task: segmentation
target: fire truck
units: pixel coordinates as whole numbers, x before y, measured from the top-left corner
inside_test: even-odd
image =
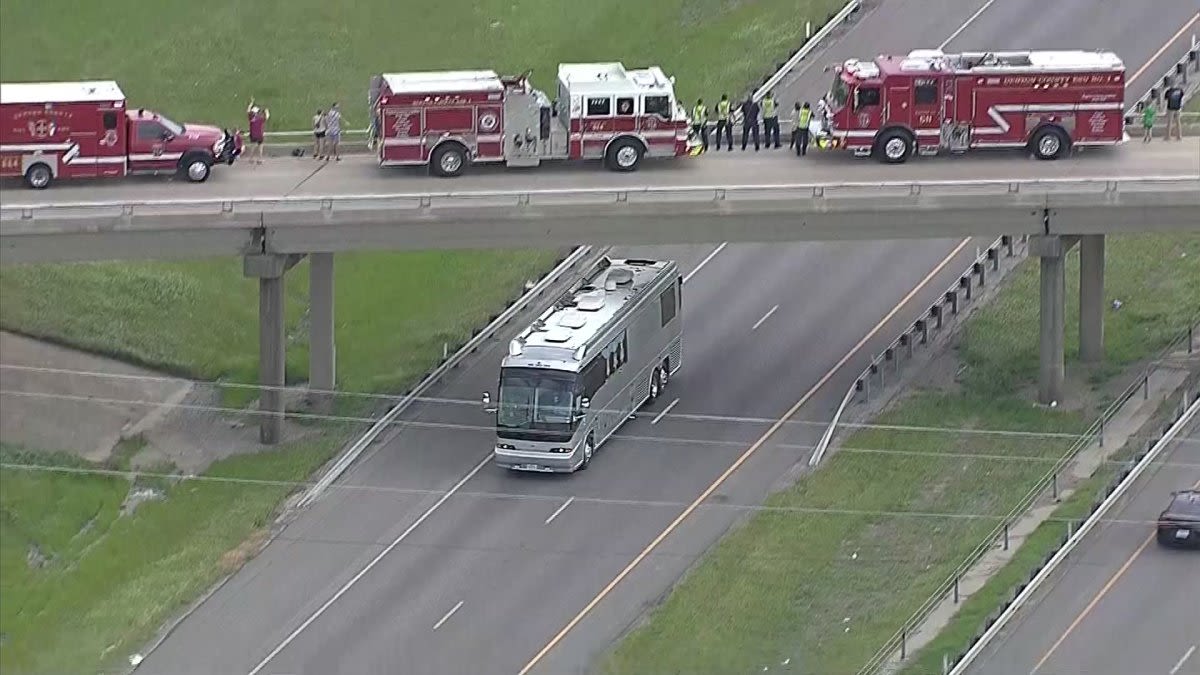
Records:
[[[38,190],[48,187],[54,180],[122,176],[133,174],[180,173],[192,182],[204,182],[214,163],[232,163],[243,147],[241,137],[214,126],[178,123],[148,110],[129,110],[121,87],[114,81],[78,82],[0,83],[0,178],[24,178],[27,185]]]
[[[627,71],[621,63],[577,63],[558,66],[556,100],[530,85],[529,73],[509,78],[490,70],[398,73],[373,76],[370,87],[371,133],[380,166],[428,165],[435,176],[458,177],[471,163],[500,163],[514,167],[533,167],[547,160],[576,159],[602,159],[611,171],[635,171],[645,158],[687,156],[697,143],[689,135],[690,119],[674,95],[674,80],[657,67]]]
[[[962,152],[977,148],[1028,148],[1037,159],[1060,159],[1073,148],[1116,145],[1127,140],[1123,120],[1125,68],[1120,58],[1109,51],[1026,51],[947,54],[937,50],[915,50],[904,56],[879,56],[873,61],[848,60],[837,66],[831,90],[820,100],[814,137],[819,148],[845,148],[860,156],[872,155],[886,163],[902,163],[912,156]]]

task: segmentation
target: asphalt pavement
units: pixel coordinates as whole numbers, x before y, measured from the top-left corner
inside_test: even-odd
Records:
[[[487,462],[493,437],[476,403],[481,392],[494,388],[506,337],[494,341],[429,393],[465,402],[416,406],[404,418],[416,421],[365,457],[261,554],[211,597],[144,661],[138,672],[167,673],[259,673],[517,673],[586,607],[592,607],[539,663],[534,673],[579,673],[667,589],[742,513],[730,505],[756,504],[806,455],[856,373],[964,270],[980,241],[880,242],[780,245],[685,247],[636,251],[640,257],[674,257],[690,275],[684,290],[684,366],[659,400],[600,449],[589,471],[569,476],[528,476],[505,473]],[[813,63],[934,45],[959,32],[947,49],[1026,46],[1031,26],[1043,46],[1103,46],[1150,55],[1189,18],[1174,0],[1139,5],[1133,31],[1122,14],[1072,1],[1077,13],[1044,26],[1046,7],[1030,0],[990,4],[966,30],[957,31],[980,7],[953,1],[890,0],[868,11]],[[805,175],[840,181],[845,175],[790,157],[768,158],[787,149],[745,157],[700,157],[687,166],[781,167],[730,172],[731,178],[761,171],[777,182],[799,182]],[[1022,175],[1044,170],[1088,172],[1089,153],[1063,163],[965,157],[947,164],[956,177],[978,177],[996,162],[1019,162]],[[538,170],[536,186],[597,185],[624,178],[563,168]],[[803,70],[778,96],[785,102],[800,95],[814,99],[828,84],[819,67]],[[659,535],[740,458],[741,465],[666,538]],[[515,180],[501,171],[495,177],[475,175],[454,183],[456,189],[491,187]],[[934,161],[876,170],[911,180]],[[1009,19],[990,24],[993,7],[1029,18],[1016,35]],[[695,422],[677,414],[705,414],[755,418],[746,422]],[[424,179],[388,181],[388,191],[426,189]],[[1200,155],[1179,144],[1184,171],[1200,162]],[[765,439],[770,423],[790,412],[793,421]],[[641,562],[616,585],[609,583],[642,553]],[[353,190],[372,191],[378,184],[355,181]],[[652,184],[649,170],[632,179]],[[274,162],[249,171],[275,172]]]
[[[1143,476],[1104,523],[1092,531],[1038,595],[972,665],[971,675],[1197,675],[1200,671],[1200,558],[1200,551],[1161,548],[1154,540],[1154,521],[1169,502],[1171,492],[1200,486],[1200,422],[1193,421],[1189,433],[1179,436]]]
[[[898,167],[839,152],[802,159],[787,150],[711,152],[700,156],[653,162],[634,173],[611,172],[592,162],[574,162],[531,169],[511,169],[499,166],[477,167],[459,179],[436,179],[420,168],[392,170],[378,167],[372,157],[356,154],[339,163],[319,163],[297,158],[269,158],[261,165],[242,162],[229,167],[220,167],[206,184],[194,184],[172,177],[139,176],[118,180],[63,182],[43,191],[29,190],[18,182],[8,181],[1,188],[4,205],[187,199],[218,199],[300,197],[324,197],[477,191],[513,191],[554,189],[764,185],[980,180],[1021,180],[1067,178],[1135,178],[1145,176],[1196,176],[1200,171],[1200,138],[1187,138],[1183,142],[1129,143],[1116,147],[1088,149],[1065,160],[1037,162],[1017,151],[997,150],[952,157],[919,158]]]

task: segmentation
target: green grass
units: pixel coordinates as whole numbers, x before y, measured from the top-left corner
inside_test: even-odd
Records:
[[[132,486],[128,479],[4,468],[0,473],[0,631],[4,635],[0,671],[17,673],[92,673],[102,666],[114,666],[145,641],[169,615],[191,601],[229,568],[228,553],[267,524],[277,503],[290,491],[286,486],[200,481],[156,485],[166,491],[164,500],[142,502],[131,515],[121,515],[121,505]],[[330,433],[287,448],[224,460],[213,465],[206,475],[284,481],[302,481],[336,449],[338,437]],[[0,450],[4,462],[79,467],[92,466],[71,456],[24,453],[11,446]],[[28,556],[35,548],[47,562],[39,568],[30,564]]]
[[[178,263],[96,264],[9,266],[0,272],[0,327],[202,379],[253,382],[257,379],[257,281],[242,277],[240,259]],[[339,254],[335,263],[335,312],[339,386],[346,391],[395,392],[428,370],[440,357],[444,342],[454,348],[520,292],[525,280],[538,278],[555,263],[556,251],[446,252]],[[307,262],[302,262],[286,276],[288,351],[288,380],[293,382],[307,379],[308,335],[302,323],[307,306]]]
[[[607,674],[756,672],[762,670],[837,675],[856,672],[958,565],[1070,445],[1071,439],[871,429],[852,434],[816,474],[769,498],[767,505],[791,510],[762,511],[731,532],[681,581],[665,601],[602,660],[597,671]],[[1091,421],[1092,412],[1046,411],[1011,393],[1028,387],[1036,359],[1036,261],[1026,261],[999,298],[979,311],[967,326],[960,355],[968,366],[960,392],[917,391],[880,416],[880,424],[1078,433]],[[1134,363],[1156,353],[1194,317],[1200,301],[1200,236],[1109,237],[1107,297],[1123,299],[1123,308],[1106,314],[1107,346],[1117,363]],[[986,605],[1011,588],[1001,579],[999,591],[980,594],[974,603]],[[1056,535],[1049,529],[1034,538],[1048,544]],[[1113,369],[1101,369],[1091,375],[1101,381]]]
[[[1185,106],[1185,111],[1192,112],[1200,113],[1200,96],[1193,96],[1188,102]]]
[[[182,119],[225,124],[244,123],[245,104],[251,95],[272,109],[272,129],[307,129],[313,111],[339,99],[351,129],[366,125],[365,99],[370,75],[382,72],[461,68],[488,68],[516,74],[532,68],[537,85],[551,89],[559,62],[621,60],[629,66],[658,64],[677,77],[682,97],[714,97],[724,90],[735,96],[767,74],[802,42],[805,19],[817,26],[840,8],[842,0],[600,0],[584,3],[555,0],[450,0],[421,6],[378,0],[338,3],[310,0],[211,1],[159,0],[151,12],[134,0],[71,4],[69,22],[62,19],[63,3],[7,0],[0,5],[0,80],[113,78],[119,80],[133,105],[156,108]],[[97,26],[121,27],[117,30],[97,30]]]
[[[952,659],[965,652],[974,638],[983,632],[987,619],[998,614],[1004,603],[1014,598],[1021,584],[1028,582],[1032,575],[1063,544],[1070,531],[1067,526],[1075,527],[1087,517],[1093,505],[1108,495],[1107,489],[1120,479],[1121,463],[1129,461],[1140,447],[1141,440],[1134,440],[1118,451],[1090,477],[1081,483],[1054,511],[1051,516],[1031,533],[1009,561],[985,582],[984,586],[962,603],[956,614],[937,636],[911,657],[899,675],[941,675],[943,655]],[[1154,416],[1160,427],[1173,419],[1171,410],[1178,405],[1178,399],[1167,399]],[[1196,387],[1198,376],[1192,376],[1185,385],[1184,390]]]

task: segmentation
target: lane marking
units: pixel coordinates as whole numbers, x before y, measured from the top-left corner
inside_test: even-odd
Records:
[[[667,405],[651,422],[652,426],[656,424],[666,415],[679,403],[680,399],[676,398]]]
[[[457,604],[446,613],[433,627],[433,631],[437,630],[447,621],[463,606],[464,602],[460,600]]]
[[[778,304],[771,308],[768,312],[753,325],[751,330],[754,331],[758,328],[766,321],[780,308]]]
[[[899,312],[968,245],[972,238],[965,238],[859,341],[798,401],[780,418],[661,532],[519,671],[519,675],[525,675],[534,667],[623,580],[673,532],[693,512],[782,427],[817,392],[872,338]]]
[[[724,242],[718,246],[694,268],[684,276],[683,283],[687,282],[706,265],[727,246],[728,242]]]
[[[1103,585],[1099,591],[1069,625],[1065,631],[1039,660],[1030,672],[1030,675],[1034,675],[1056,651],[1061,645],[1087,617],[1127,571],[1148,546],[1154,541],[1156,534],[1152,532],[1146,539],[1122,565],[1112,577]],[[1200,480],[1191,488],[1200,490]]]
[[[1200,20],[1200,12],[1197,12],[1166,42],[1127,80],[1126,88],[1136,80],[1161,57],[1164,52],[1172,45],[1194,24]]]
[[[937,50],[944,50],[948,44],[956,38],[993,4],[996,0],[987,0],[981,7],[960,26],[947,38],[938,46]]]
[[[1169,675],[1177,675],[1185,663],[1192,655],[1196,650],[1196,645],[1192,645],[1183,655],[1169,672]]]
[[[549,524],[569,506],[575,500],[575,496],[571,496],[557,509],[547,518],[544,520],[545,524]]]
[[[490,453],[444,494],[416,520],[353,577],[342,586],[336,593],[294,630],[257,665],[247,675],[256,675],[276,656],[283,650],[373,568],[377,564],[402,542],[421,524],[477,473],[492,461],[492,454]]]

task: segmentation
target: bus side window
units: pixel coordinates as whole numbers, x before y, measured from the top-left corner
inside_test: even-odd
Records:
[[[599,355],[593,358],[583,370],[581,374],[582,385],[582,395],[591,399],[605,382],[607,378],[607,360],[604,355]]]
[[[661,324],[664,327],[675,318],[677,312],[676,293],[674,285],[660,294]]]

